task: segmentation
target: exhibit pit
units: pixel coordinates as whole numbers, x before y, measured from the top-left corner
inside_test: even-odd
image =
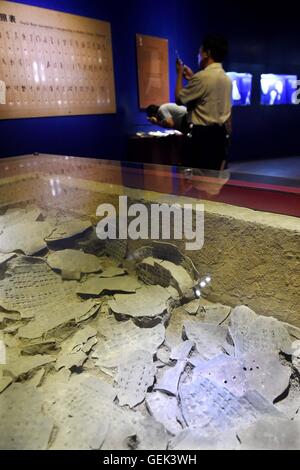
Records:
[[[172,176],[162,177],[160,169],[151,166],[142,169],[122,164],[51,156],[29,156],[1,161],[0,203],[0,449],[167,450],[226,449],[298,449],[300,440],[300,338],[297,281],[299,277],[298,252],[300,228],[299,219],[279,214],[269,214],[223,203],[187,197],[184,191],[175,193]],[[203,249],[195,252],[185,250],[184,240],[115,240],[101,241],[97,235],[97,208],[103,203],[117,205],[119,196],[127,196],[130,201],[148,204],[152,202],[169,204],[189,202],[194,209],[200,201],[205,207],[205,236]],[[198,177],[194,180],[201,196],[207,193],[207,185],[214,188],[214,195],[225,183],[222,179]],[[187,172],[182,173],[187,185],[193,181]],[[164,194],[158,191],[164,185]]]

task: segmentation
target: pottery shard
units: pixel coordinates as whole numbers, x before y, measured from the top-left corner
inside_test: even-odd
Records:
[[[15,256],[15,254],[14,253],[6,254],[1,254],[0,252],[0,266],[4,264]]]
[[[6,278],[0,281],[0,305],[6,309],[21,312],[24,318],[31,318],[40,313],[40,309],[45,309],[47,304],[55,304],[58,306],[70,299],[76,299],[76,287],[77,283],[71,282],[63,282],[60,276],[53,272],[45,262],[39,258],[26,257],[22,256],[11,261],[7,273]]]
[[[68,239],[81,234],[85,232],[92,227],[91,222],[87,220],[72,219],[61,222],[54,227],[51,233],[46,237],[46,242],[52,242],[61,240]]]
[[[87,354],[96,343],[97,345],[97,340],[90,342],[91,339],[96,336],[97,332],[98,331],[88,326],[80,330],[70,339],[65,342],[61,351],[57,358],[55,367],[57,371],[64,367],[70,369],[73,367],[81,367],[87,359]]]
[[[184,324],[185,333],[188,339],[196,343],[196,348],[199,354],[204,360],[208,360],[213,358],[223,352],[225,347],[227,343],[226,339],[227,335],[227,328],[213,324],[202,323],[187,321]]]
[[[138,290],[136,294],[130,295],[116,295],[113,300],[109,301],[109,306],[114,313],[125,315],[125,316],[137,318],[142,317],[148,317],[152,318],[160,315],[168,309],[170,297],[171,297],[170,293],[160,286],[151,286],[147,287],[144,287]]]
[[[285,327],[280,322],[273,318],[260,316],[249,325],[248,332],[244,334],[243,332],[239,331],[232,332],[230,327],[230,333],[233,338],[235,346],[235,351],[236,355],[240,355],[244,353],[253,353],[257,352],[266,353],[272,353],[277,354],[281,351],[287,354],[292,354],[292,341]]]
[[[143,286],[134,278],[130,276],[125,276],[110,278],[106,278],[95,276],[80,284],[77,290],[77,293],[83,295],[91,295],[98,296],[106,292],[112,293],[119,292],[130,293],[134,293]]]
[[[258,354],[247,354],[242,357],[234,358],[223,354],[205,363],[201,364],[195,369],[194,374],[208,379],[218,385],[227,389],[233,394],[238,397],[242,397],[250,390],[256,391],[269,402],[272,403],[288,389],[291,372],[291,368],[281,365],[277,356],[256,353]]]
[[[33,387],[22,384],[14,384],[0,395],[0,450],[47,450],[54,423],[52,418],[44,414],[43,410],[43,403],[41,394]]]
[[[119,366],[122,362],[125,356],[138,350],[144,350],[150,352],[153,356],[165,340],[165,329],[163,325],[157,325],[156,327],[149,329],[144,329],[137,327],[130,321],[128,322],[117,325],[109,331],[105,331],[106,336],[100,337],[97,345],[93,354],[93,357],[97,358],[97,365],[100,367],[114,368]]]
[[[16,251],[20,251],[27,255],[34,255],[47,247],[45,239],[50,232],[51,234],[52,226],[45,222],[34,222],[30,223],[20,223],[11,227],[6,228],[0,236],[0,251],[5,254],[8,254]]]
[[[186,361],[180,361],[173,367],[169,367],[164,373],[162,377],[158,381],[155,387],[155,391],[156,390],[162,391],[174,396],[177,396],[178,392],[178,387],[180,379],[185,369],[186,365]]]
[[[5,230],[5,229],[21,223],[29,223],[36,222],[41,214],[40,208],[32,208],[28,210],[24,209],[17,209],[7,210],[5,214],[0,217],[0,233]]]
[[[184,422],[178,405],[177,398],[169,396],[158,391],[147,395],[146,402],[147,407],[150,413],[154,418],[158,422],[162,424],[170,434],[175,435],[182,431],[182,425],[179,423]]]
[[[249,329],[252,324],[258,317],[256,313],[246,306],[239,306],[234,309],[231,313],[230,318],[230,333],[234,341],[236,334],[244,336],[248,335]]]
[[[71,278],[80,279],[80,275],[83,273],[93,273],[98,272],[102,270],[102,266],[99,258],[93,255],[87,254],[81,251],[77,250],[64,250],[62,251],[54,252],[49,255],[47,259],[48,265],[53,269],[58,270],[62,272],[62,277],[70,279]]]
[[[42,337],[45,334],[55,329],[71,322],[79,323],[87,319],[96,314],[99,309],[99,304],[91,300],[84,302],[75,302],[58,305],[53,309],[48,306],[32,321],[25,326],[20,328],[18,334],[20,338],[30,339],[34,339]]]
[[[108,431],[110,418],[114,407],[111,397],[107,397],[107,384],[103,384],[100,379],[88,378],[79,383],[71,381],[66,385],[62,384],[46,396],[45,411],[53,418],[58,430],[55,436],[55,439],[51,446],[51,450],[99,450],[104,441],[106,435]],[[92,380],[92,385],[89,384],[90,380]]]
[[[116,388],[120,407],[127,405],[131,408],[133,408],[144,401],[147,391],[154,383],[155,371],[155,367],[153,363],[153,355],[147,351],[136,351],[127,357],[119,367],[116,379]]]
[[[270,418],[266,418],[262,419],[248,428],[238,433],[241,444],[243,450],[299,450],[300,434],[300,421],[291,421],[287,419]]]
[[[182,295],[194,286],[194,282],[187,271],[182,266],[174,264],[169,261],[165,261],[153,258],[147,258],[137,266],[137,272],[139,276],[146,284],[155,285],[160,285],[163,287],[174,286],[181,296]]]
[[[43,355],[38,355],[34,356],[20,356],[12,360],[8,360],[8,362],[5,367],[6,371],[10,373],[16,380],[23,375],[27,374],[32,371],[48,364],[55,362],[56,359],[55,356]]]
[[[237,397],[225,388],[220,386],[205,378],[199,377],[195,377],[191,383],[180,384],[180,397],[183,415],[186,423],[190,428],[203,429],[204,433],[218,433],[222,431],[244,428],[253,423],[263,416],[268,415],[281,416],[275,407],[265,400],[258,394],[254,392],[249,392],[243,397]]]
[[[170,356],[170,359],[173,360],[180,361],[187,360],[191,352],[195,345],[196,344],[192,341],[184,341],[183,343],[178,346],[172,349]]]
[[[222,432],[218,433],[212,433],[207,435],[203,435],[203,430],[191,429],[184,429],[172,440],[170,444],[169,449],[175,451],[198,450],[239,450],[240,446],[237,438],[235,432],[231,431]]]

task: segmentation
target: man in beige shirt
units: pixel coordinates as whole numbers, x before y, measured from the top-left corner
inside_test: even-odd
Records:
[[[232,97],[232,82],[225,72],[222,65],[228,51],[228,45],[226,40],[219,36],[211,35],[206,37],[200,50],[199,59],[200,71],[195,74],[178,59],[177,64],[176,103],[186,105],[188,109],[188,121],[191,125],[191,139],[185,164],[197,168],[220,170],[224,166],[227,156],[227,140],[228,132],[231,127]],[[182,86],[184,77],[188,82],[187,87]]]

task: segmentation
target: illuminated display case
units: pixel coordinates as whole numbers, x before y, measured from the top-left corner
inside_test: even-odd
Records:
[[[228,72],[227,74],[231,79],[233,84],[232,99],[233,106],[250,106],[252,97],[252,82],[253,76],[249,73],[244,73]]]
[[[183,450],[196,449],[299,448],[297,416],[300,395],[298,342],[300,338],[299,295],[300,181],[242,173],[219,172],[153,165],[134,164],[49,155],[30,155],[0,160],[0,449],[8,449]],[[179,236],[178,216],[184,208],[193,229],[204,230],[204,244],[196,249],[189,249],[189,227]],[[113,229],[113,223],[118,224],[117,236],[104,241],[103,233]],[[154,226],[152,217],[157,206],[165,211]],[[128,234],[122,234],[125,202]],[[134,236],[138,232],[145,235],[146,227],[151,228],[143,239]]]
[[[261,105],[290,105],[294,104],[294,94],[297,89],[297,75],[284,75],[266,74],[261,75]]]

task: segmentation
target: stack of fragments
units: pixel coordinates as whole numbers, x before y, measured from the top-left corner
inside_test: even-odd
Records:
[[[125,240],[104,244],[97,239],[93,223],[71,214],[44,213],[38,207],[9,209],[0,218],[0,449],[92,449],[114,450],[270,449],[299,449],[300,440],[300,330],[271,318],[260,316],[245,306],[235,308],[214,304],[196,296],[201,277],[191,260],[170,243],[153,243],[130,254]]]

